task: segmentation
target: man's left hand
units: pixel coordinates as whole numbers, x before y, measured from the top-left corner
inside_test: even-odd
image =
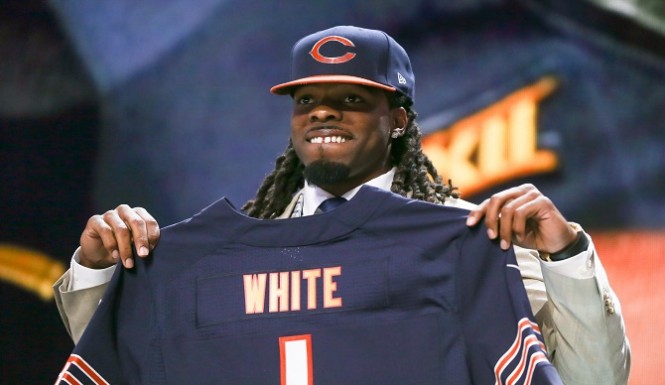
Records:
[[[564,249],[574,242],[577,234],[550,199],[542,194],[536,187],[530,184],[524,184],[494,194],[483,202],[468,215],[467,226],[474,226],[484,218],[489,238],[493,239],[500,238],[500,248],[507,250],[510,246],[511,242],[518,246],[533,249],[547,253],[555,253]]]

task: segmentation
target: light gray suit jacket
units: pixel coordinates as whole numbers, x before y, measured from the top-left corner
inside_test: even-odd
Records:
[[[544,337],[550,358],[566,385],[596,385],[627,384],[630,365],[631,353],[626,334],[619,301],[611,288],[600,260],[593,250],[594,277],[587,279],[573,279],[542,268],[538,252],[514,246],[517,260],[532,309]],[[54,285],[56,302],[63,321],[70,335],[75,342],[81,337],[105,290],[106,284],[82,290],[67,291],[71,277],[69,270]],[[280,218],[287,218],[291,216],[300,194],[296,195]],[[447,205],[470,208],[473,204],[457,199],[450,199]]]

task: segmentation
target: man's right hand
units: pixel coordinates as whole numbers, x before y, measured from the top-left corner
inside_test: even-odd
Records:
[[[132,208],[124,203],[113,210],[110,210],[103,214],[90,217],[80,237],[80,264],[89,268],[100,269],[108,267],[117,263],[119,257],[125,269],[134,267],[132,244],[139,257],[146,257],[157,244],[160,236],[160,231],[158,223],[144,208],[138,207]]]

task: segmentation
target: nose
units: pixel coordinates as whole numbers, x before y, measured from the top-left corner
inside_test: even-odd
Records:
[[[314,122],[317,121],[332,121],[341,119],[341,111],[333,107],[328,104],[319,104],[310,111],[309,116],[310,121]]]

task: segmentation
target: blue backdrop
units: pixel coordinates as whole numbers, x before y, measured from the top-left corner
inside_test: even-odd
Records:
[[[409,51],[416,75],[416,106],[424,133],[434,135],[501,102],[504,98],[545,78],[556,79],[557,88],[537,103],[537,147],[554,153],[558,162],[552,169],[484,183],[484,188],[463,196],[474,202],[501,188],[526,181],[533,182],[557,203],[566,216],[590,229],[665,229],[665,158],[665,86],[665,38],[657,32],[620,15],[580,1],[476,0],[454,1],[331,1],[117,0],[78,1],[54,0],[47,3],[33,0],[2,15],[27,31],[39,24],[57,37],[60,66],[53,66],[42,50],[42,61],[27,71],[24,66],[36,52],[22,51],[23,57],[3,57],[6,66],[17,60],[25,78],[1,98],[17,108],[2,110],[2,126],[3,220],[0,242],[31,247],[66,265],[88,217],[123,203],[144,206],[164,225],[186,218],[223,195],[240,205],[249,200],[288,142],[291,99],[269,94],[270,86],[288,80],[290,47],[299,37],[340,23],[385,30]],[[54,380],[71,348],[52,302],[43,302],[15,285],[2,282],[1,355],[8,358],[0,367],[5,383],[41,383]],[[17,47],[25,36],[13,30],[0,36],[1,47]],[[30,85],[46,79],[58,82],[35,91]],[[22,110],[17,101],[22,95],[33,102]],[[32,369],[35,357],[40,357],[39,369]],[[45,98],[37,107],[37,94]]]

